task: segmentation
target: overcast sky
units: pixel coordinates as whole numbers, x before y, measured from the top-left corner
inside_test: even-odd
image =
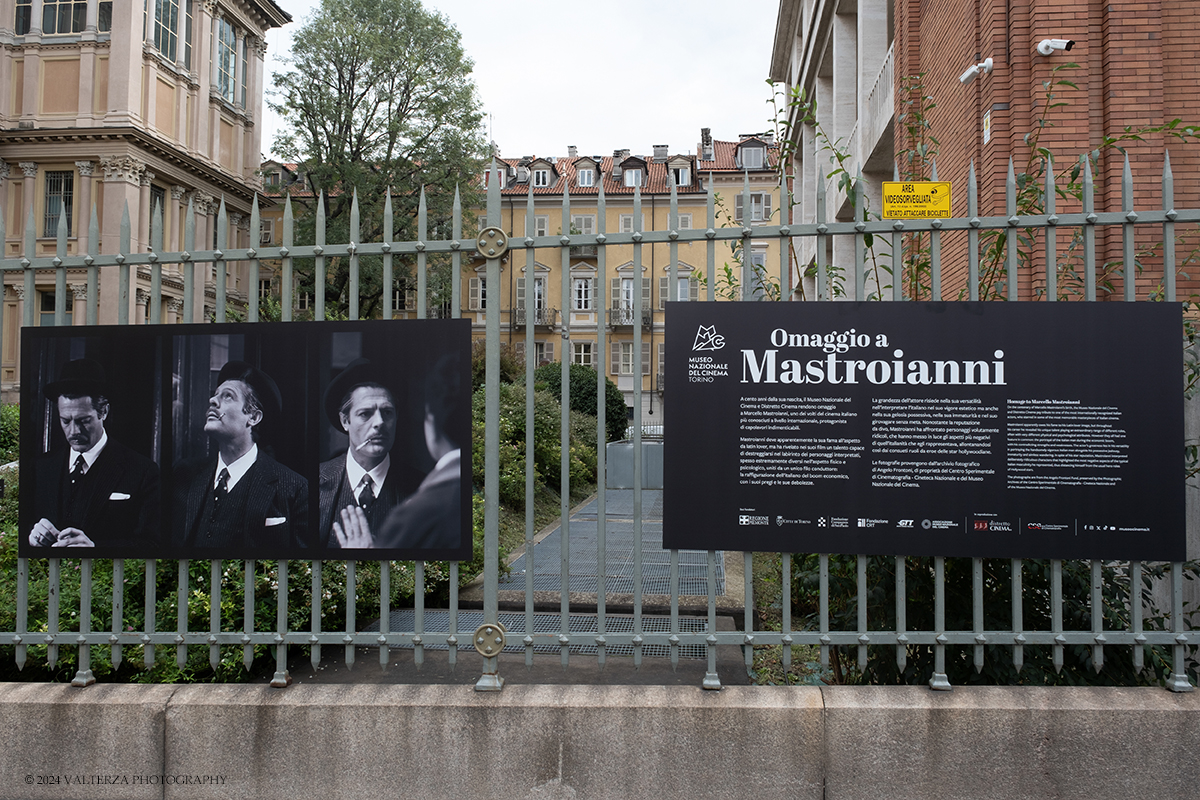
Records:
[[[668,144],[671,153],[695,152],[702,127],[711,127],[714,139],[733,140],[740,134],[768,130],[770,90],[767,83],[778,0],[640,2],[636,0],[607,0],[597,3],[550,0],[425,0],[425,5],[441,11],[460,32],[466,54],[475,62],[474,76],[493,139],[507,158],[528,155],[566,156],[568,145],[577,145],[581,154],[611,155],[613,149],[628,148],[635,154],[650,155],[654,144]],[[268,32],[267,81],[290,49],[291,31],[303,24],[320,0],[275,0],[295,20],[288,26]],[[263,149],[268,156],[281,120],[266,108]]]

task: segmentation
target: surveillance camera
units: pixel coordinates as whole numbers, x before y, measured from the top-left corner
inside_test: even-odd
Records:
[[[959,78],[960,82],[965,85],[982,73],[987,74],[993,71],[993,59],[990,56],[983,61],[973,65],[966,70]]]
[[[1070,51],[1075,44],[1074,40],[1062,39],[1043,39],[1038,44],[1036,48],[1037,52],[1043,56],[1050,56],[1056,50]]]

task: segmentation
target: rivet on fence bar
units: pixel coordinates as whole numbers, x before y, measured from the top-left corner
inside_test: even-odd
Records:
[[[273,688],[283,688],[290,684],[291,680],[287,667],[287,643],[281,639],[287,635],[287,603],[288,561],[281,558],[277,563],[278,576],[277,595],[277,633],[280,638],[276,646],[276,670],[270,683]]]
[[[934,631],[936,635],[934,654],[934,671],[929,682],[931,690],[946,691],[953,689],[946,675],[945,658],[945,558],[941,556],[934,556],[934,579],[935,587],[934,610]]]
[[[393,206],[389,186],[385,191],[385,202],[383,214],[383,229],[382,233],[383,243],[382,272],[382,317],[386,320],[392,320],[394,311],[400,311],[403,307],[402,303],[393,308],[394,300],[394,273],[392,247],[394,232],[394,217]],[[462,274],[458,269],[451,273],[456,276]]]
[[[1144,667],[1143,624],[1142,581],[1142,562],[1133,560],[1130,564],[1129,604],[1131,619],[1131,630],[1135,643],[1132,649],[1134,671],[1140,673]]]
[[[863,179],[860,165],[857,170],[852,190],[854,199],[854,221],[856,232],[854,236],[854,280],[855,292],[854,299],[860,302],[867,299],[865,286],[866,282],[866,253],[864,228],[865,224],[859,217],[865,208],[864,191],[865,185]],[[874,291],[878,292],[880,287],[876,286]]]
[[[122,646],[114,640],[122,633],[123,615],[124,559],[113,559],[112,625],[112,634],[114,641],[111,646],[111,659],[114,669],[119,668],[123,661]]]
[[[162,271],[163,265],[156,255],[164,252],[164,223],[163,216],[164,212],[161,202],[154,202],[151,214],[150,249],[152,254],[150,303],[147,318],[148,324],[160,324],[162,320],[161,308],[162,302]],[[251,285],[257,286],[256,278]]]
[[[857,648],[857,662],[860,671],[864,671],[867,665],[868,649],[864,641],[868,636],[867,597],[867,557],[861,554],[856,557],[857,631],[860,642]]]
[[[312,560],[311,565],[311,629],[314,639],[321,633],[322,582],[323,562],[319,560]],[[310,662],[315,672],[321,661],[321,646],[319,641],[313,641],[310,647]]]
[[[248,253],[251,257],[249,263],[249,278],[248,285],[249,303],[247,315],[248,322],[259,322],[260,284],[260,261],[257,255],[256,241],[254,237],[258,236],[261,227],[258,196],[256,191],[252,198],[249,228],[251,239]],[[285,293],[290,293],[290,287],[281,284],[280,291],[282,297]]]
[[[424,664],[424,650],[421,642],[425,629],[424,621],[425,601],[425,561],[418,560],[414,564],[414,645],[413,650],[414,664],[418,669]]]
[[[323,251],[326,241],[326,204],[323,189],[318,192],[314,238],[314,270],[313,274],[314,290],[314,320],[320,321],[325,319],[325,258]]]
[[[210,596],[209,600],[210,614],[210,640],[218,635],[221,629],[222,560],[213,558],[210,565]],[[220,646],[213,642],[209,647],[209,661],[212,668],[216,670],[220,660]]]
[[[449,614],[449,621],[447,641],[448,649],[448,664],[452,671],[456,664],[458,635],[458,614],[459,602],[458,598],[459,576],[459,562],[451,561],[450,567],[449,602],[450,607]]]
[[[819,554],[819,631],[821,635],[820,662],[823,669],[828,669],[830,664],[829,639],[828,635],[830,631],[829,622],[829,554]]]
[[[195,309],[195,282],[194,278],[195,264],[190,254],[195,251],[195,192],[189,192],[187,208],[184,219],[184,251],[181,257],[183,261],[184,288],[183,321],[187,323],[196,322]],[[287,217],[285,214],[285,232]]]
[[[1014,635],[1014,644],[1012,650],[1012,659],[1015,670],[1020,673],[1024,666],[1023,651],[1023,587],[1023,564],[1022,559],[1011,559],[1011,599],[1012,611],[1011,624]]]
[[[815,240],[816,283],[816,294],[819,301],[829,299],[830,290],[826,265],[826,242],[825,238],[826,218],[826,194],[825,183],[823,179],[817,179],[816,216],[817,234]],[[710,296],[711,294],[712,280],[710,276]]]
[[[930,296],[932,300],[938,301],[942,300],[941,279],[941,248],[940,237],[941,233],[938,229],[940,222],[936,219],[930,232]],[[936,160],[931,160],[931,179],[937,182],[937,167]]]
[[[792,658],[791,573],[791,553],[781,553],[781,587],[782,591],[781,604],[781,626],[783,635],[781,652],[782,656],[782,664],[786,672],[791,666]]]
[[[1046,300],[1052,302],[1057,301],[1057,243],[1055,223],[1057,219],[1056,210],[1056,182],[1053,160],[1048,157],[1045,162],[1045,177],[1043,199],[1048,223],[1044,229],[1045,243]]]
[[[422,186],[419,195],[417,235],[417,319],[425,319],[428,315],[428,288],[427,255],[425,251],[425,243],[428,237],[428,217],[425,187]]]
[[[151,643],[151,636],[155,633],[156,625],[156,570],[157,562],[151,558],[145,561],[145,629],[143,637],[143,664],[148,670],[154,666],[156,658],[156,652],[155,645]]]
[[[975,633],[976,643],[973,647],[973,664],[977,673],[981,673],[984,665],[985,649],[984,641],[983,577],[983,559],[975,556],[972,560],[972,572],[973,594],[972,608],[973,614],[973,632]]]
[[[356,630],[356,562],[349,559],[346,563],[346,609],[345,644],[344,657],[347,668],[352,669],[355,663],[355,646],[352,638]]]
[[[1173,692],[1189,692],[1195,691],[1186,674],[1186,646],[1187,636],[1184,631],[1183,604],[1183,584],[1182,563],[1174,561],[1171,565],[1171,585],[1172,599],[1171,622],[1172,632],[1176,638],[1176,643],[1172,646],[1173,662],[1172,672],[1167,682],[1167,688]]]
[[[177,634],[176,659],[177,667],[181,670],[186,669],[187,651],[187,645],[182,642],[188,630],[188,581],[189,577],[188,570],[189,561],[184,559],[178,561],[177,584]]]
[[[243,636],[243,665],[247,671],[251,669],[254,657],[254,647],[250,642],[251,636],[254,632],[255,584],[255,560],[244,560],[243,565]]]
[[[1162,181],[1162,193],[1163,209],[1166,215],[1166,220],[1163,224],[1162,241],[1163,245],[1164,299],[1170,302],[1176,302],[1176,273],[1177,269],[1176,260],[1174,224],[1174,191],[1173,174],[1170,163],[1169,151],[1164,151],[1164,159]]]
[[[1125,152],[1121,183],[1122,189],[1122,211],[1126,213],[1127,222],[1122,225],[1123,277],[1123,300],[1132,303],[1135,299],[1135,290],[1136,262],[1133,218],[1133,188],[1128,153]]]
[[[1062,561],[1057,559],[1051,559],[1051,632],[1055,634],[1055,642],[1052,652],[1052,662],[1056,673],[1060,673],[1063,667],[1064,652],[1063,647],[1065,640],[1062,635],[1063,629],[1062,569]]]
[[[1091,576],[1091,586],[1090,609],[1093,639],[1095,643],[1092,647],[1092,664],[1094,671],[1098,674],[1103,667],[1104,659],[1103,635],[1104,627],[1104,611],[1102,591],[1102,577],[1101,562],[1093,559],[1090,564]]]
[[[228,262],[223,257],[223,251],[229,248],[228,232],[229,222],[224,196],[222,196],[219,205],[216,222],[217,238],[217,248],[214,253],[213,272],[216,285],[216,296],[215,321],[219,323],[226,322],[227,287],[229,272]]]
[[[86,687],[96,682],[90,663],[90,644],[86,643],[85,638],[91,631],[92,567],[94,561],[90,558],[82,558],[81,563],[80,608],[79,626],[80,642],[78,647],[77,672],[72,681],[72,686],[79,687]]]
[[[970,301],[978,301],[980,284],[979,267],[979,237],[978,228],[975,223],[978,217],[978,193],[974,159],[970,163],[968,175],[968,217],[972,220],[972,224],[968,231],[967,255],[968,259],[968,293]]]
[[[390,632],[390,606],[391,590],[390,583],[391,575],[390,562],[382,560],[379,564],[380,574],[380,611],[379,662],[382,670],[386,669],[390,656],[390,648],[388,644],[388,636]]]
[[[281,320],[287,322],[292,321],[294,298],[293,258],[290,253],[294,243],[294,216],[290,193],[287,193],[284,206],[281,257],[281,286],[280,290],[281,304]]]
[[[68,221],[69,215],[66,210],[64,199],[59,197],[58,223],[56,229],[56,255],[54,260],[55,270],[55,297],[54,320],[55,326],[62,326],[66,324],[66,269],[62,262],[67,256]]]

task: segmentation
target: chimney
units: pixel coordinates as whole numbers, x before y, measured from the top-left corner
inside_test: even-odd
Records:
[[[761,137],[767,145],[774,145],[775,134],[773,130],[771,131],[767,131],[762,134],[761,133]]]
[[[668,156],[668,145],[662,143],[662,145],[653,145],[653,157],[655,161],[661,162],[666,160]]]
[[[710,128],[705,127],[701,129],[701,160],[710,161],[714,160],[714,152],[713,141]]]
[[[577,146],[571,144],[568,148],[568,156],[573,159],[577,157],[578,153]]]

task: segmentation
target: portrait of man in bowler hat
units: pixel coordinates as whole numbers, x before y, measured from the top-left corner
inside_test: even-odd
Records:
[[[137,551],[155,539],[159,530],[160,474],[156,463],[110,437],[104,428],[110,412],[109,394],[104,367],[95,360],[84,358],[66,362],[56,380],[44,386],[43,395],[56,406],[58,421],[67,445],[65,453],[59,448],[40,458],[36,465],[35,523],[27,536],[32,547],[93,547]]]
[[[392,509],[415,490],[423,475],[405,461],[392,459],[391,452],[395,443],[398,412],[394,395],[382,370],[365,357],[350,362],[331,382],[324,395],[324,407],[327,418],[334,429],[346,433],[348,440],[346,452],[322,463],[319,470],[319,547],[338,548],[342,545],[334,531],[335,526],[344,527],[344,519],[353,507],[361,510],[363,522],[369,530],[377,530]]]
[[[279,421],[283,401],[276,383],[264,371],[243,361],[230,361],[221,368],[205,417],[204,430],[218,451],[214,456],[179,462],[173,470],[173,542],[180,555],[204,552],[213,557],[286,551],[305,544],[308,527],[308,483],[302,476],[273,459],[261,442],[264,427]]]

